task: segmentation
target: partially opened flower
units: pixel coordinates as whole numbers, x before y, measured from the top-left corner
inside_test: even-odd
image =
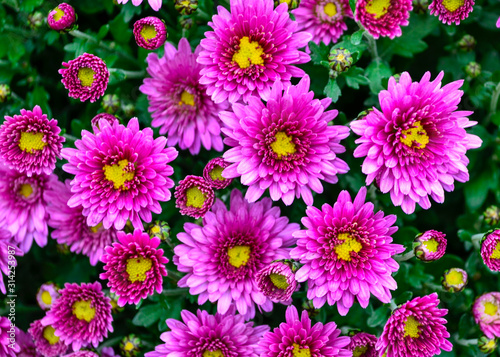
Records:
[[[199,218],[204,216],[212,206],[214,201],[214,191],[210,184],[201,177],[192,175],[188,175],[182,180],[178,184],[175,189],[176,207],[179,208],[182,215],[187,215],[195,218]]]
[[[36,320],[30,324],[30,328],[28,330],[34,341],[37,351],[45,357],[56,357],[61,355],[65,353],[68,349],[68,347],[58,336],[54,335],[55,331],[53,327],[49,325],[45,326],[42,325],[40,320]]]
[[[481,256],[485,264],[490,270],[495,271],[500,271],[500,230],[497,229],[490,233],[485,236],[482,241],[481,246]]]
[[[57,31],[68,31],[72,30],[76,21],[77,17],[73,7],[66,3],[60,3],[57,7],[50,11],[47,17],[47,22],[50,28]]]
[[[355,20],[361,23],[366,30],[377,40],[380,36],[392,38],[402,36],[401,26],[408,26],[409,13],[412,9],[412,0],[356,0],[355,16]]]
[[[482,332],[490,339],[500,337],[500,292],[490,292],[477,297],[472,307],[472,311],[475,322],[478,324]]]
[[[255,274],[255,278],[258,288],[263,294],[274,302],[282,302],[288,304],[292,303],[291,298],[292,294],[297,290],[298,285],[295,279],[295,275],[292,270],[291,263],[284,261],[276,261],[264,267]]]
[[[442,278],[442,285],[445,290],[449,292],[459,292],[463,290],[467,286],[468,280],[468,275],[466,271],[462,269],[458,268],[450,268],[445,271]]]
[[[205,167],[203,171],[203,176],[206,181],[215,189],[223,189],[227,187],[231,184],[233,180],[222,177],[222,172],[225,168],[231,165],[221,157],[217,157],[209,161]]]
[[[53,283],[49,282],[49,283],[42,284],[38,291],[36,295],[36,299],[40,307],[44,310],[49,310],[52,306],[55,301],[60,295],[58,291],[60,289]]]
[[[5,229],[0,228],[0,293],[7,295],[6,287],[3,279],[3,275],[7,276],[11,275],[11,268],[17,266],[17,262],[14,256],[22,256],[23,252],[19,249],[13,241],[11,232]],[[9,290],[9,295],[14,291]]]
[[[160,19],[153,16],[149,16],[141,19],[135,22],[133,31],[134,35],[137,45],[146,49],[152,50],[158,48],[164,44],[166,40],[167,34],[165,23]]]
[[[450,25],[454,23],[459,26],[461,20],[468,18],[470,12],[472,12],[475,0],[433,0],[429,7],[431,15],[439,16],[439,20],[444,23]]]
[[[446,251],[447,241],[446,236],[444,233],[434,230],[429,230],[422,233],[418,234],[415,239],[413,245],[413,249],[416,257],[421,260],[427,262],[435,261],[443,257]]]
[[[377,350],[376,352],[375,346],[377,341],[377,337],[371,334],[363,332],[360,332],[352,334],[350,333],[349,335],[351,338],[349,345],[346,346],[346,350],[352,351],[354,357],[377,357],[378,355]]]
[[[0,315],[0,341],[3,341],[0,345],[0,357],[17,357],[17,353],[21,350],[19,345],[16,339],[16,333],[18,330],[15,326],[15,324],[11,324],[11,321],[6,317]]]
[[[153,10],[157,11],[161,8],[162,4],[162,0],[148,0],[149,4]],[[135,6],[136,6],[140,5],[143,1],[144,0],[132,0],[132,4]],[[130,0],[117,0],[118,4],[124,4],[128,2]]]
[[[91,119],[91,124],[93,128],[95,128],[99,129],[99,122],[102,118],[103,119],[107,121],[112,125],[112,124],[114,121],[118,121],[119,123],[119,119],[115,116],[111,114],[107,113],[99,113]]]

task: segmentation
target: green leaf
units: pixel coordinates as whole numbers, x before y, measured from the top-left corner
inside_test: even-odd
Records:
[[[352,12],[355,13],[356,1],[357,0],[349,0],[349,4]]]
[[[341,90],[335,79],[330,78],[328,82],[328,83],[324,89],[324,94],[329,97],[331,98],[334,103],[337,102],[337,101],[341,94]]]
[[[470,180],[464,188],[465,200],[466,204],[470,211],[474,212],[482,206],[485,201],[487,197],[488,191],[497,187],[497,183],[498,179],[496,169],[492,168],[493,171],[485,170],[479,175]]]
[[[319,46],[315,43],[311,41],[310,43],[309,41],[309,48],[311,51],[311,59],[314,64],[321,64],[322,61],[328,61],[328,57],[330,49],[322,42],[321,41]]]
[[[128,23],[124,20],[124,16],[125,15],[121,14],[116,16],[113,20],[109,22],[111,34],[116,41],[120,43],[127,43],[130,39],[132,35],[132,31]]]
[[[416,264],[411,267],[408,271],[408,275],[407,280],[408,284],[413,287],[419,289],[421,289],[423,283],[430,282],[434,280],[433,276],[424,272],[424,268],[423,264]]]
[[[359,85],[368,85],[370,81],[364,76],[364,70],[361,68],[354,66],[346,72],[342,74],[346,81],[347,86],[348,86],[355,89],[359,89]]]
[[[390,313],[390,309],[385,305],[384,305],[373,311],[370,316],[367,320],[367,325],[370,327],[375,327],[384,325],[388,318]]]
[[[370,80],[369,86],[372,93],[377,94],[384,89],[382,85],[382,81],[384,78],[388,78],[392,75],[392,71],[386,63],[379,60],[380,61],[372,61],[365,71],[366,77]]]
[[[110,28],[109,24],[102,25],[97,35],[97,40],[101,40],[106,36],[110,29]]]
[[[132,323],[137,326],[149,327],[150,326],[161,318],[163,311],[160,304],[156,304],[147,306],[141,308],[132,320]]]
[[[350,40],[353,45],[359,45],[361,42],[364,32],[364,31],[365,30],[361,29],[352,34]]]
[[[407,291],[403,293],[396,298],[395,297],[394,302],[397,304],[395,305],[400,305],[410,300],[413,296],[413,292],[409,291]]]
[[[44,88],[40,86],[36,86],[32,92],[27,94],[27,105],[31,108],[38,104],[41,108],[43,113],[48,115],[48,117],[52,118],[52,113],[50,108],[48,104],[48,101],[50,97],[48,92]]]
[[[24,12],[31,13],[35,8],[41,6],[44,0],[22,0],[20,3],[20,10]]]

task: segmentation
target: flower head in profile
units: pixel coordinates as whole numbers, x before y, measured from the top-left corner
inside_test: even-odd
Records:
[[[444,233],[434,230],[429,230],[422,233],[418,234],[415,239],[413,245],[413,249],[416,257],[424,262],[428,262],[435,261],[443,257],[446,251],[447,241],[446,236]]]
[[[303,310],[300,319],[296,307],[292,305],[287,308],[285,317],[286,321],[281,324],[271,332],[267,332],[260,341],[259,345],[263,350],[259,357],[280,357],[284,356],[303,357],[317,356],[326,357],[345,357],[352,356],[352,352],[345,348],[349,344],[350,338],[346,336],[340,336],[341,331],[334,322],[329,322],[324,325],[319,322],[313,325],[313,326],[306,310]]]
[[[475,0],[433,0],[429,6],[430,14],[436,16],[438,16],[440,21],[445,24],[452,25],[450,24],[454,23],[459,26],[461,20],[466,19],[473,10]]]
[[[167,32],[165,24],[162,20],[157,17],[150,16],[141,19],[135,22],[133,31],[135,39],[137,45],[146,49],[152,50],[156,49],[160,47],[166,42]]]
[[[485,236],[482,241],[481,246],[481,256],[485,264],[490,270],[495,271],[500,271],[500,230],[497,229],[490,233]]]
[[[482,332],[490,339],[500,337],[500,292],[490,292],[477,297],[472,307],[472,311],[475,322],[478,324]]]
[[[21,109],[21,115],[5,116],[5,120],[0,127],[0,156],[4,161],[4,163],[29,176],[36,174],[45,174],[50,175],[54,170],[57,159],[61,157],[61,151],[65,138],[59,135],[61,130],[57,125],[57,120],[53,119],[48,120],[47,115],[42,113],[40,106],[36,105],[32,111]]]
[[[352,334],[348,334],[351,338],[349,345],[345,346],[347,350],[352,351],[353,356],[360,357],[377,357],[378,355],[377,350],[376,352],[375,346],[377,341],[377,337],[371,334],[363,332],[359,332]]]
[[[149,4],[153,10],[157,11],[161,8],[162,4],[162,0],[148,0]],[[131,1],[134,6],[138,6],[144,1],[142,0],[133,0]],[[117,0],[118,4],[124,4],[128,2],[130,0]]]
[[[203,219],[203,227],[189,222],[184,225],[184,231],[176,236],[183,243],[175,247],[173,260],[179,271],[187,273],[177,284],[181,287],[190,287],[190,294],[199,295],[198,302],[202,306],[207,300],[218,303],[217,311],[225,314],[234,302],[239,313],[249,319],[255,316],[255,305],[267,312],[272,310],[272,301],[259,291],[255,279],[255,274],[274,260],[289,258],[290,247],[295,243],[292,233],[299,228],[297,223],[288,223],[288,218],[280,216],[280,209],[272,206],[272,202],[268,197],[256,203],[250,203],[244,199],[241,192],[235,189],[231,193],[229,211],[221,200],[217,200]]]
[[[70,5],[66,3],[60,3],[57,7],[50,11],[47,17],[47,22],[50,28],[57,31],[69,31],[73,29],[77,18],[74,8]]]
[[[83,206],[82,214],[87,217],[87,224],[91,227],[97,227],[101,222],[105,230],[113,226],[118,230],[122,230],[129,219],[134,228],[144,229],[142,221],[151,222],[153,212],[158,214],[162,211],[159,201],[168,201],[171,196],[169,189],[175,185],[170,177],[173,173],[173,168],[167,164],[176,158],[178,153],[174,148],[165,148],[166,140],[163,136],[154,140],[151,128],[139,129],[138,118],[132,118],[126,127],[116,121],[111,124],[101,119],[95,134],[82,130],[82,139],[75,142],[76,149],[66,148],[62,150],[62,156],[70,162],[62,167],[67,172],[76,176],[71,182],[71,190],[73,195],[67,203],[69,207]]]
[[[440,354],[441,350],[448,351],[452,351],[452,344],[446,339],[451,336],[444,325],[448,322],[444,317],[448,312],[448,310],[438,308],[439,301],[437,293],[433,293],[422,297],[417,297],[410,301],[403,304],[393,311],[387,322],[381,335],[376,344],[376,348],[380,355],[386,351],[386,357],[412,356],[417,357],[429,357]]]
[[[255,278],[258,288],[263,294],[274,302],[282,302],[288,304],[292,302],[291,297],[298,287],[297,281],[295,279],[295,275],[290,262],[284,261],[276,261],[264,267],[255,274]]]
[[[58,291],[60,291],[56,284],[51,282],[47,282],[49,283],[42,284],[38,291],[36,295],[36,299],[41,309],[45,310],[49,310],[60,295]]]
[[[399,266],[392,256],[403,251],[404,247],[398,244],[392,244],[392,236],[398,229],[394,224],[396,220],[396,215],[384,216],[382,210],[374,214],[374,205],[369,202],[365,203],[366,187],[361,187],[353,202],[347,191],[342,191],[334,205],[324,204],[321,209],[311,206],[306,209],[307,216],[302,219],[302,223],[307,229],[294,232],[294,237],[298,238],[297,247],[292,250],[291,257],[304,265],[295,273],[298,282],[308,281],[307,299],[311,300],[317,309],[327,303],[331,305],[337,304],[337,309],[342,316],[346,315],[356,299],[364,309],[368,306],[370,293],[386,304],[391,300],[391,290],[395,290],[397,285],[391,274],[398,270]]]
[[[199,218],[204,216],[212,206],[214,201],[214,192],[212,186],[202,177],[192,175],[188,175],[176,186],[174,195],[176,199],[176,207],[179,208],[182,215],[187,215],[195,218]]]
[[[430,73],[426,72],[420,82],[413,82],[409,74],[405,71],[397,82],[393,76],[389,79],[388,90],[382,90],[379,94],[381,110],[375,108],[362,119],[351,123],[351,128],[360,138],[355,142],[360,145],[354,150],[354,157],[366,157],[362,166],[362,172],[367,175],[366,184],[375,182],[383,193],[389,192],[394,205],[400,206],[405,213],[410,214],[415,211],[415,204],[419,204],[422,208],[427,209],[431,206],[429,196],[439,203],[444,202],[444,191],[454,191],[454,181],[465,182],[469,179],[467,165],[469,161],[466,155],[467,149],[478,148],[483,142],[478,136],[466,133],[465,128],[477,124],[466,117],[473,113],[469,111],[457,111],[457,107],[463,94],[459,89],[464,80],[453,82],[441,87],[441,83],[444,73],[440,73],[434,81],[430,81]]]
[[[205,167],[203,171],[203,178],[215,189],[223,189],[227,187],[232,183],[233,179],[227,179],[222,176],[222,172],[225,168],[231,165],[221,157],[217,157],[209,161]]]
[[[381,36],[393,39],[402,35],[401,26],[408,26],[409,13],[412,9],[412,0],[356,0],[355,16],[355,20],[361,23],[368,33],[372,35],[376,40]]]
[[[206,38],[202,39],[200,44],[203,49],[196,61],[206,66],[201,71],[200,83],[207,85],[207,92],[217,104],[227,100],[232,103],[242,100],[247,102],[251,96],[258,96],[267,101],[271,91],[271,86],[276,80],[280,80],[285,84],[290,84],[291,77],[302,77],[306,73],[293,65],[308,62],[311,57],[298,49],[306,46],[312,35],[306,32],[297,32],[297,23],[290,19],[286,3],[274,8],[273,0],[232,0],[230,4],[230,13],[222,6],[218,6],[218,14],[213,16],[212,21],[207,24],[215,30],[205,33]]]
[[[33,339],[36,349],[39,353],[45,357],[55,357],[63,355],[68,349],[68,347],[59,337],[54,334],[55,331],[53,327],[49,325],[45,326],[42,325],[40,320],[36,320],[31,323],[28,332]]]
[[[19,249],[13,241],[11,232],[5,229],[0,228],[0,292],[3,294],[7,294],[6,286],[3,279],[3,275],[8,276],[11,274],[11,267],[15,267],[17,263],[15,256],[22,256],[23,252]]]
[[[12,322],[6,317],[0,315],[0,341],[3,341],[0,345],[0,357],[16,357],[18,352],[20,352],[21,348],[15,338],[16,333],[18,330]],[[14,339],[13,343],[10,339],[12,333]]]
[[[178,145],[182,149],[189,149],[191,154],[198,154],[202,144],[205,149],[210,150],[223,151],[223,144],[220,129],[220,121],[217,114],[227,108],[227,102],[216,104],[206,93],[206,85],[198,83],[201,77],[200,70],[205,67],[195,61],[201,49],[198,46],[193,54],[187,38],[181,38],[178,45],[178,50],[170,43],[165,43],[165,55],[161,58],[155,53],[149,54],[147,58],[148,66],[147,70],[151,78],[144,78],[144,84],[140,86],[140,91],[148,96],[149,110],[153,119],[152,126],[160,128],[160,134],[166,134],[168,146]]]
[[[286,85],[278,81],[274,83],[267,104],[263,104],[261,100],[255,97],[250,98],[247,106],[239,103],[232,104],[233,112],[221,112],[220,117],[225,126],[222,130],[227,136],[225,143],[232,148],[224,153],[223,158],[232,164],[223,171],[222,176],[228,178],[241,177],[242,184],[249,186],[245,197],[251,202],[257,201],[268,188],[272,200],[276,201],[281,199],[286,205],[290,205],[296,198],[302,197],[306,205],[312,205],[313,201],[312,191],[319,193],[323,192],[322,180],[332,184],[338,181],[337,174],[346,173],[349,169],[348,165],[336,156],[346,150],[339,142],[350,134],[346,126],[328,125],[337,115],[337,110],[326,111],[332,100],[327,98],[321,100],[313,99],[314,93],[309,90],[310,78],[306,75],[296,86]]]

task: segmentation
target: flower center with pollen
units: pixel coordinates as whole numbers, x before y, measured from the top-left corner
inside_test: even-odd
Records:
[[[31,185],[29,184],[22,184],[20,189],[18,193],[27,198],[33,193],[33,189]]]
[[[143,281],[146,279],[146,273],[150,270],[152,266],[152,262],[149,258],[138,257],[134,258],[127,259],[126,271],[130,277],[128,279],[130,282]]]
[[[41,295],[41,299],[43,303],[47,305],[51,305],[52,301],[52,298],[49,292],[47,291],[43,291]]]
[[[129,341],[124,345],[123,349],[128,352],[132,351],[135,347],[133,343]]]
[[[442,3],[442,4],[449,12],[453,12],[457,10],[459,8],[464,5],[464,0],[443,0]]]
[[[365,9],[369,14],[373,14],[376,19],[378,19],[383,16],[387,13],[391,4],[391,0],[371,0],[373,1],[368,1]]]
[[[217,165],[217,166],[214,167],[209,173],[210,178],[215,181],[216,180],[222,181],[226,180],[222,175],[222,171],[224,170],[222,167]]]
[[[399,140],[405,145],[409,147],[414,147],[418,149],[424,149],[429,142],[429,138],[426,131],[425,131],[420,122],[421,121],[417,121],[412,125],[415,127],[402,131],[402,135]]]
[[[237,268],[246,265],[250,257],[251,250],[249,246],[235,246],[233,247],[228,249],[229,264]]]
[[[86,322],[90,322],[94,318],[96,313],[95,308],[91,307],[91,301],[89,300],[84,300],[82,301],[78,301],[73,304],[72,309],[72,313],[80,320],[85,320]]]
[[[358,346],[354,349],[353,353],[353,357],[360,357],[364,355],[368,349],[368,347],[366,346]]]
[[[181,105],[186,105],[193,106],[195,105],[194,96],[194,95],[186,91],[181,92],[181,96],[180,100],[178,104]]]
[[[493,250],[491,255],[490,258],[493,259],[500,259],[500,240],[499,243],[498,241],[494,250]]]
[[[432,238],[428,240],[423,242],[423,244],[429,252],[433,252],[433,253],[437,252],[438,246],[438,242],[434,239]]]
[[[420,324],[418,322],[413,316],[409,316],[405,322],[404,330],[405,332],[404,337],[410,336],[412,338],[417,338],[420,336],[420,332],[419,328]]]
[[[449,286],[458,286],[464,284],[463,275],[462,273],[456,270],[452,270],[447,274],[445,276],[446,284]]]
[[[362,245],[356,239],[352,237],[347,233],[341,233],[337,235],[337,239],[344,241],[335,247],[335,252],[339,259],[346,261],[351,261],[351,252],[358,253],[362,249]]]
[[[257,65],[263,65],[264,63],[262,56],[264,54],[264,50],[259,46],[258,42],[254,41],[249,41],[249,37],[245,36],[240,39],[239,49],[233,54],[232,60],[237,63],[239,67],[243,69],[248,67],[252,64]]]
[[[293,343],[293,348],[294,346],[293,352],[292,350],[293,357],[311,357],[311,353],[309,348],[301,348],[297,343]]]
[[[94,75],[95,73],[91,68],[83,67],[78,70],[78,75],[77,75],[80,81],[82,86],[87,87],[93,86],[92,85],[94,81]]]
[[[224,355],[220,349],[218,349],[214,351],[204,351],[202,357],[224,357]]]
[[[148,41],[157,37],[157,32],[154,26],[148,25],[144,25],[140,31],[140,34],[143,39],[147,42],[150,42]]]
[[[201,208],[202,208],[206,198],[205,194],[197,187],[193,187],[186,190],[186,206],[190,207]]]
[[[20,140],[18,144],[20,149],[31,154],[34,150],[36,151],[41,150],[48,144],[42,140],[45,134],[41,133],[21,132],[21,136]]]
[[[54,335],[54,333],[55,329],[51,326],[48,326],[43,329],[43,337],[48,341],[50,345],[54,345],[55,344],[59,341],[59,337]]]
[[[486,302],[485,304],[484,302],[484,313],[490,316],[494,316],[497,313],[498,309],[497,305],[494,304],[490,302]]]
[[[336,15],[337,13],[337,7],[332,3],[328,3],[324,6],[323,10],[326,15],[330,17],[332,17]]]
[[[57,22],[63,18],[65,14],[59,7],[57,7],[53,10],[55,10],[55,14],[53,15],[53,19],[56,23]]]
[[[280,289],[284,290],[288,288],[289,284],[287,281],[286,277],[280,274],[276,274],[272,273],[269,276],[269,277],[274,286]]]
[[[104,170],[105,178],[109,181],[113,182],[115,189],[120,189],[127,190],[128,188],[124,186],[125,182],[131,181],[134,177],[134,171],[124,171],[129,165],[128,159],[123,159],[118,162],[118,165],[114,164],[115,165],[105,165],[103,169]]]
[[[287,156],[296,152],[295,145],[292,141],[292,136],[288,136],[283,132],[277,132],[275,136],[275,141],[270,144],[272,151],[277,154],[279,160],[282,156],[287,157]]]

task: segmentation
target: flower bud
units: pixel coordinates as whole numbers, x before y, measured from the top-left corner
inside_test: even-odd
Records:
[[[166,241],[170,236],[170,227],[168,223],[163,221],[156,220],[150,224],[147,231],[150,237],[153,238],[155,237],[160,239],[162,241]]]
[[[307,300],[302,304],[302,308],[307,311],[309,318],[311,318],[311,319],[318,315],[320,310],[315,308],[313,304],[313,301],[309,300]]]
[[[300,0],[274,0],[274,4],[276,8],[278,6],[282,3],[287,3],[288,7],[288,10],[292,10],[297,8],[300,4]]]
[[[440,232],[434,230],[430,230],[423,233],[418,234],[415,239],[413,243],[413,249],[416,257],[421,260],[426,262],[434,261],[439,259],[445,254],[447,242],[446,235]]]
[[[478,346],[480,351],[485,354],[489,354],[493,352],[497,349],[498,344],[496,338],[491,339],[485,336],[481,336],[478,340]]]
[[[459,292],[463,290],[466,286],[468,281],[468,276],[465,270],[458,268],[452,268],[445,271],[442,278],[442,287],[449,292]]]
[[[182,15],[189,15],[196,11],[198,7],[198,0],[175,0],[175,9]]]
[[[184,15],[179,18],[179,21],[182,28],[188,30],[192,27],[193,23],[193,19],[189,16]]]
[[[457,42],[458,47],[463,51],[473,51],[476,45],[476,41],[474,37],[470,35],[466,34]]]
[[[330,77],[335,78],[341,73],[347,71],[351,66],[353,62],[353,59],[350,51],[344,48],[332,48],[328,57],[329,61],[330,71]]]
[[[106,113],[113,114],[119,109],[120,105],[120,100],[117,94],[106,94],[103,98],[101,104],[102,108],[104,109]]]
[[[38,11],[28,15],[28,19],[27,22],[30,27],[30,28],[35,30],[39,28],[43,25],[44,19],[44,15],[40,12]]]
[[[474,61],[472,61],[467,64],[465,68],[465,72],[471,79],[478,77],[481,73],[481,65],[478,63]]]
[[[50,11],[47,18],[47,22],[50,28],[57,31],[66,32],[73,30],[76,26],[77,16],[72,6],[66,3],[60,3],[57,7]]]
[[[413,0],[413,11],[418,14],[424,14],[427,12],[428,6],[428,0]]]
[[[0,103],[3,103],[9,100],[11,95],[11,90],[9,85],[7,84],[0,84]]]
[[[131,334],[128,336],[124,337],[120,343],[120,350],[122,351],[122,355],[126,357],[134,357],[140,352],[141,342],[140,338],[134,335],[135,334]]]
[[[487,208],[483,214],[484,220],[488,225],[493,226],[497,226],[500,221],[500,211],[498,207],[494,205],[492,205]]]

